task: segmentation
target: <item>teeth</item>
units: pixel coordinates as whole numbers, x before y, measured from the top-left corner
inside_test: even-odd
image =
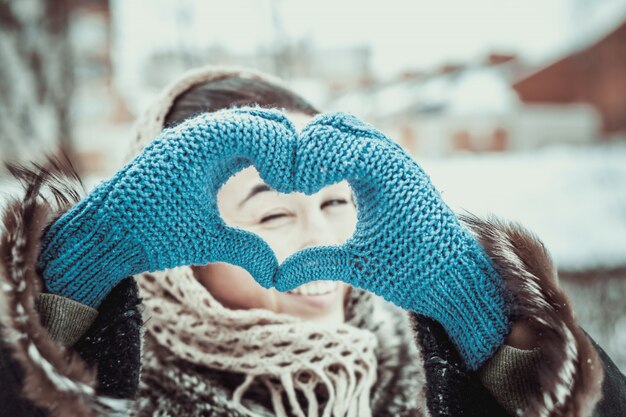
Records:
[[[289,292],[294,294],[305,295],[319,295],[326,294],[332,292],[338,288],[340,282],[336,281],[322,280],[324,281],[316,281],[312,282],[302,285],[295,289]]]

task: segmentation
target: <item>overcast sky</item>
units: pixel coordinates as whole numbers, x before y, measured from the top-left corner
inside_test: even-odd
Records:
[[[354,45],[368,45],[372,52],[372,68],[377,76],[387,78],[406,70],[429,70],[446,63],[465,62],[481,58],[490,51],[516,53],[526,60],[539,65],[558,57],[564,52],[601,36],[626,18],[626,0],[314,0],[112,0],[113,54],[116,81],[122,91],[130,91],[139,84],[145,73],[145,58],[155,50],[191,50],[217,44],[237,52],[250,52],[260,47],[268,47],[279,42],[295,42],[305,39],[322,48],[336,48]]]
[[[626,0],[390,0],[380,1],[348,0],[275,0],[113,0],[112,4],[117,28],[122,32],[125,45],[129,40],[146,48],[165,46],[195,47],[213,43],[218,43],[240,51],[250,50],[281,38],[287,41],[306,37],[322,47],[334,47],[359,44],[369,45],[373,48],[375,70],[386,73],[407,67],[431,67],[445,61],[465,60],[494,49],[515,51],[531,57],[543,57],[575,41],[614,25],[616,20],[626,17]],[[272,12],[272,4],[276,4],[282,27],[276,25]]]

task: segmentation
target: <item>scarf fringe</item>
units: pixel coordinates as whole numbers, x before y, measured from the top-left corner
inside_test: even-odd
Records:
[[[287,404],[295,417],[319,417],[320,403],[315,392],[318,385],[322,384],[328,392],[328,399],[322,412],[322,417],[371,417],[372,415],[369,403],[370,397],[370,388],[375,380],[375,376],[370,382],[365,377],[370,374],[358,376],[342,368],[337,376],[331,373],[330,379],[323,374],[317,374],[313,371],[299,371],[294,375],[287,373],[280,376],[280,384],[273,383],[266,377],[260,378],[269,391],[272,401],[274,414],[278,417],[289,417],[286,408]],[[233,393],[233,401],[244,408],[249,416],[255,416],[254,412],[248,410],[242,402],[243,397],[248,389],[258,378],[254,375],[247,375],[245,379]],[[297,391],[301,392],[306,400],[306,413],[297,395]],[[314,376],[305,381],[300,378],[303,372],[313,372]],[[285,405],[284,395],[288,399]],[[345,402],[339,399],[348,399]]]

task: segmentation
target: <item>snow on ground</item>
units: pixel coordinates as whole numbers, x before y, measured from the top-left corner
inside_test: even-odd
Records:
[[[457,212],[468,211],[477,214],[491,213],[503,218],[519,221],[542,239],[554,257],[559,269],[575,270],[599,267],[626,266],[626,142],[579,147],[557,146],[525,153],[467,155],[435,160],[417,160],[429,175],[447,203]]]

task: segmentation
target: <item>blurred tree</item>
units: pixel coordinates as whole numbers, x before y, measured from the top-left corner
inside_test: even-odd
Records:
[[[69,113],[73,82],[71,51],[68,39],[68,28],[71,0],[0,0],[0,155],[2,160],[35,160],[46,152],[62,151],[71,154],[71,126]]]

